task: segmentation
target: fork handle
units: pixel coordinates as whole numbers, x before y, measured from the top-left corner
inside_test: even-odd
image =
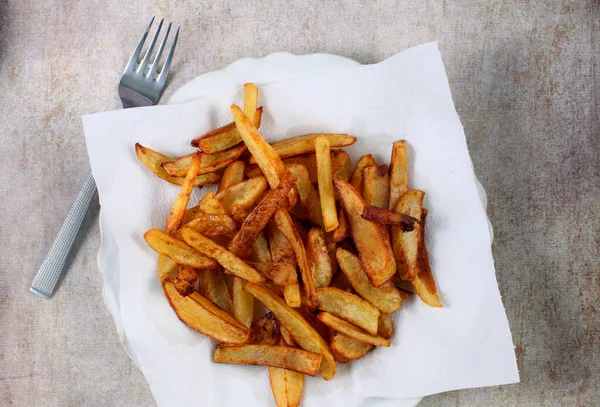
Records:
[[[61,276],[64,272],[66,260],[92,201],[97,191],[96,184],[91,172],[85,181],[72,206],[46,257],[32,283],[30,289],[32,293],[47,299],[52,296]]]

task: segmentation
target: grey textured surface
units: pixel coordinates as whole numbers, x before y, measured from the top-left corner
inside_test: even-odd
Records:
[[[120,108],[115,85],[143,26],[154,13],[183,25],[167,95],[196,75],[222,67],[241,57],[259,57],[275,51],[336,53],[370,64],[416,44],[439,39],[457,109],[463,122],[476,173],[489,194],[489,214],[495,229],[494,253],[498,279],[515,341],[522,384],[503,387],[465,390],[425,398],[422,406],[600,406],[600,318],[600,157],[597,74],[599,55],[600,4],[596,1],[435,1],[303,1],[283,2],[201,1],[191,4],[150,1],[66,1],[0,0],[0,245],[0,405],[95,406],[154,406],[147,384],[120,346],[114,324],[101,299],[102,281],[95,262],[99,241],[96,210],[88,219],[69,272],[55,297],[48,302],[30,294],[28,288],[89,169],[80,117],[87,113]]]

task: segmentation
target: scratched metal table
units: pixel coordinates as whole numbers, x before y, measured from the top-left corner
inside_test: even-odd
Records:
[[[522,381],[519,385],[458,391],[426,398],[422,406],[600,406],[600,295],[600,140],[598,96],[600,5],[597,1],[377,1],[294,1],[288,2],[200,1],[190,4],[149,1],[68,1],[0,0],[0,374],[0,405],[31,406],[151,406],[155,404],[144,379],[122,349],[112,320],[101,299],[102,279],[95,266],[98,246],[97,203],[70,263],[70,270],[55,298],[47,302],[28,293],[28,288],[89,168],[80,118],[83,114],[120,108],[115,86],[130,50],[149,16],[158,15],[180,23],[183,28],[166,96],[200,73],[221,68],[241,57],[258,57],[281,50],[299,53],[325,52],[346,56],[364,63],[377,62],[407,47],[439,39],[456,105],[463,122],[476,173],[489,194],[489,213],[495,229],[494,253],[498,279],[513,334]]]

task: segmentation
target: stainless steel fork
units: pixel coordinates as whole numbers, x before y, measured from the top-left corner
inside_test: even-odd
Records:
[[[169,72],[179,33],[178,27],[161,71],[158,72],[159,62],[165,47],[171,28],[170,22],[160,44],[153,62],[149,64],[151,55],[161,30],[164,20],[161,20],[144,56],[139,64],[137,62],[154,20],[153,16],[126,66],[119,83],[118,90],[124,108],[147,106],[156,104],[161,96]],[[65,270],[65,264],[78,232],[81,226],[97,190],[95,182],[91,174],[89,174],[74,202],[58,234],[30,287],[31,292],[44,298],[50,298],[54,293],[58,283]]]

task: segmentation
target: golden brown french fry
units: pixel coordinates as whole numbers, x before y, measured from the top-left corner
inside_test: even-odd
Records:
[[[371,206],[365,206],[362,217],[367,220],[377,223],[387,225],[401,226],[402,230],[405,232],[409,232],[413,230],[417,219],[405,214],[398,213],[392,210]]]
[[[390,173],[389,178],[390,188],[389,209],[394,209],[396,206],[400,198],[408,189],[408,181],[407,162],[406,147],[404,139],[393,143],[392,154],[390,164]]]
[[[378,319],[380,314],[379,310],[358,296],[336,288],[330,287],[315,289],[315,296],[317,308],[344,319],[364,329],[368,332],[374,335],[377,333]]]
[[[329,286],[332,287],[340,289],[346,291],[350,291],[352,290],[352,286],[346,276],[343,272],[337,272],[333,277],[331,282]]]
[[[330,146],[328,140],[323,136],[315,138],[315,145],[317,161],[318,175],[318,184],[323,222],[324,228],[326,232],[330,232],[338,227],[337,210],[336,210],[333,186],[332,182]]]
[[[268,242],[264,231],[259,233],[250,253],[249,260],[258,263],[271,263],[272,259]]]
[[[249,292],[274,314],[282,326],[287,329],[295,341],[302,349],[322,355],[323,359],[320,370],[322,376],[325,380],[329,380],[334,376],[336,368],[334,359],[327,343],[319,333],[296,311],[287,305],[283,299],[278,296],[266,287],[250,283],[246,285],[245,290]]]
[[[338,248],[336,254],[337,259],[341,269],[348,279],[355,291],[365,300],[378,309],[383,313],[392,313],[399,309],[402,305],[402,300],[399,292],[391,281],[385,283],[378,287],[374,286],[369,279],[358,257],[342,248]]]
[[[253,124],[237,105],[232,105],[231,110],[238,130],[242,139],[264,174],[268,181],[271,188],[276,188],[287,172],[286,167],[277,153],[259,132]]]
[[[373,206],[381,208],[388,208],[389,192],[389,180],[388,167],[385,165],[367,167],[363,169],[362,192],[362,196],[367,206]]]
[[[415,277],[412,281],[412,284],[420,298],[427,304],[433,307],[442,307],[436,287],[429,261],[427,250],[425,245],[424,234],[425,220],[426,216],[425,209],[423,211],[422,221],[417,231],[420,233],[418,247],[419,245],[419,251],[417,261],[417,269]]]
[[[331,152],[332,178],[339,178],[349,182],[351,174],[351,161],[349,155],[345,151],[341,150],[332,150]]]
[[[364,210],[365,204],[361,197],[350,184],[340,179],[334,179],[333,182],[349,223],[352,237],[362,263],[372,283],[376,286],[380,286],[390,279],[396,270],[396,264],[390,243],[387,229],[382,225],[375,224],[362,218],[362,214]]]
[[[285,158],[313,152],[315,151],[315,139],[321,136],[324,137],[328,140],[330,147],[342,147],[354,144],[357,138],[346,134],[310,134],[306,135],[289,138],[272,144],[272,147],[281,158]],[[256,158],[251,158],[249,163],[254,164],[256,163]]]
[[[162,163],[173,160],[173,158],[169,157],[136,143],[135,147],[137,156],[142,163],[153,173],[160,178],[176,185],[182,185],[186,177],[174,177],[169,175],[162,167]],[[197,176],[194,182],[194,186],[200,186],[218,183],[221,177],[218,173],[209,173]]]
[[[243,343],[248,339],[249,330],[243,325],[210,301],[196,292],[184,297],[178,293],[172,281],[167,279],[163,283],[163,290],[171,306],[177,315],[179,319],[189,327],[205,335],[225,343]]]
[[[201,213],[205,214],[214,215],[226,215],[227,213],[225,209],[219,200],[218,200],[213,191],[209,191],[201,198],[199,202],[198,207]]]
[[[232,302],[233,314],[235,318],[247,327],[250,327],[252,323],[254,312],[254,297],[244,290],[246,283],[246,281],[238,277],[232,276]]]
[[[159,254],[158,263],[158,271],[159,279],[161,282],[168,278],[172,275],[174,271],[178,269],[178,264],[170,258],[164,255]]]
[[[281,287],[296,284],[298,283],[295,267],[289,263],[275,263],[271,262],[267,263],[262,263],[248,262],[249,265],[264,275],[276,285]]]
[[[182,223],[182,225],[183,225],[198,217],[202,215],[203,213],[198,205],[195,206],[187,209],[186,209]]]
[[[192,267],[179,265],[174,283],[177,290],[182,296],[186,296],[190,294],[194,291],[194,286],[198,278],[200,270]]]
[[[200,270],[198,274],[198,289],[199,293],[210,300],[222,309],[229,314],[233,315],[233,311],[232,298],[223,275],[220,270]]]
[[[151,229],[144,234],[144,237],[149,246],[158,253],[167,256],[176,263],[202,269],[216,269],[218,266],[217,262],[195,250],[186,243],[158,229]]]
[[[316,314],[311,310],[305,307],[300,307],[296,309],[302,317],[318,332],[321,337],[325,338],[329,338],[329,328],[318,319]]]
[[[322,358],[320,354],[285,346],[266,345],[254,344],[252,345],[243,345],[235,346],[217,347],[213,356],[213,361],[217,363],[233,363],[277,367],[295,371],[311,376],[315,376],[320,369]]]
[[[306,244],[306,249],[309,266],[310,266],[315,288],[319,288],[326,287],[330,284],[333,274],[332,266],[328,248],[325,240],[325,236],[322,229],[318,228],[312,228],[308,233]]]
[[[232,218],[227,215],[200,215],[200,216],[186,224],[188,226],[209,237],[224,236],[233,237],[237,231],[237,227]]]
[[[256,128],[260,128],[260,122],[261,118],[260,115],[262,112],[262,108],[259,109],[261,110],[259,113],[258,102],[258,90],[254,83],[245,83],[244,86],[244,113],[252,122]]]
[[[394,326],[393,321],[392,314],[385,313],[381,313],[379,318],[378,329],[378,335],[384,338],[390,340],[394,333]]]
[[[308,262],[305,248],[302,240],[299,235],[297,230],[288,212],[279,208],[274,214],[273,219],[277,227],[289,242],[292,247],[302,277],[302,281],[309,302],[312,303],[314,300],[314,291],[315,289],[311,271]]]
[[[266,230],[272,258],[274,262],[291,264],[288,266],[296,270],[296,261],[294,252],[291,245],[283,234],[279,230],[273,221],[269,221],[267,225]],[[282,291],[287,304],[291,307],[295,308],[301,306],[301,300],[300,287],[298,283],[282,287]]]
[[[244,209],[239,205],[234,205],[231,209],[230,214],[233,219],[238,226],[241,226],[244,222],[248,215],[247,211]]]
[[[332,355],[333,353],[336,362],[344,363],[348,363],[350,360],[347,358],[346,358],[340,354],[332,350]]]
[[[280,331],[282,338],[287,345],[289,346],[296,347],[295,341],[293,339],[291,335],[287,329],[285,327],[281,326],[280,327]]]
[[[332,231],[331,236],[331,241],[334,243],[339,243],[350,235],[350,232],[348,224],[347,219],[344,212],[342,207],[340,206],[338,213],[338,227]]]
[[[362,193],[362,173],[363,169],[369,166],[375,166],[377,165],[372,155],[368,154],[363,156],[359,159],[357,163],[354,171],[351,176],[350,183],[355,190],[360,194]]]
[[[220,192],[226,189],[243,181],[245,174],[245,161],[234,161],[228,165],[223,173],[217,192]]]
[[[236,205],[244,209],[249,209],[261,196],[267,187],[267,180],[263,177],[255,177],[232,186],[218,193],[216,196],[219,201],[228,213],[231,214],[232,208]]]
[[[197,175],[215,172],[225,167],[229,164],[237,159],[247,148],[243,145],[238,145],[227,150],[212,154],[208,154],[204,152],[198,153],[200,157],[200,168]],[[161,165],[167,173],[172,176],[185,176],[192,163],[193,156],[197,153],[194,153],[178,158],[172,161],[165,162]]]
[[[318,314],[318,318],[325,324],[331,328],[349,337],[359,341],[377,346],[382,346],[389,347],[391,343],[387,339],[374,335],[372,335],[356,326],[327,312],[322,312]]]
[[[280,345],[280,326],[277,320],[273,314],[269,312],[252,324],[247,344]]]
[[[373,345],[358,341],[338,332],[334,332],[333,337],[330,342],[330,347],[334,353],[340,355],[346,359],[351,360],[357,360],[363,357],[371,351],[374,347]]]
[[[206,256],[216,260],[222,266],[226,269],[226,272],[251,282],[260,283],[266,282],[265,277],[257,271],[248,265],[242,260],[221,246],[214,242],[209,238],[191,228],[185,226],[182,230],[183,237],[187,244]]]
[[[194,185],[194,181],[198,172],[200,164],[200,157],[199,153],[194,153],[191,165],[171,210],[170,215],[166,223],[165,232],[169,234],[174,234],[181,227],[189,199]]]
[[[273,214],[279,209],[283,207],[287,207],[288,202],[287,198],[295,183],[296,177],[288,171],[285,176],[281,178],[281,182],[273,189],[268,192],[266,196],[247,217],[237,233],[228,245],[229,250],[236,255],[242,257],[246,257],[250,255],[251,249],[257,238],[258,234],[262,231]]]
[[[395,226],[391,228],[391,236],[392,244],[397,263],[398,273],[401,279],[413,281],[415,277],[417,268],[417,260],[419,252],[419,241],[422,225],[417,223],[413,231],[409,232],[404,232],[401,227]],[[405,214],[411,216],[416,219],[421,219],[422,209],[422,204],[425,192],[417,190],[409,190],[401,196],[395,209],[395,212]]]
[[[296,186],[298,190],[299,203],[306,211],[308,219],[314,224],[319,226],[323,226],[323,221],[319,196],[311,183],[307,169],[302,164],[292,164],[288,166],[288,170],[296,176]]]
[[[292,370],[270,367],[269,368],[269,375],[271,388],[277,407],[298,407],[301,401],[304,385],[304,375]]]

